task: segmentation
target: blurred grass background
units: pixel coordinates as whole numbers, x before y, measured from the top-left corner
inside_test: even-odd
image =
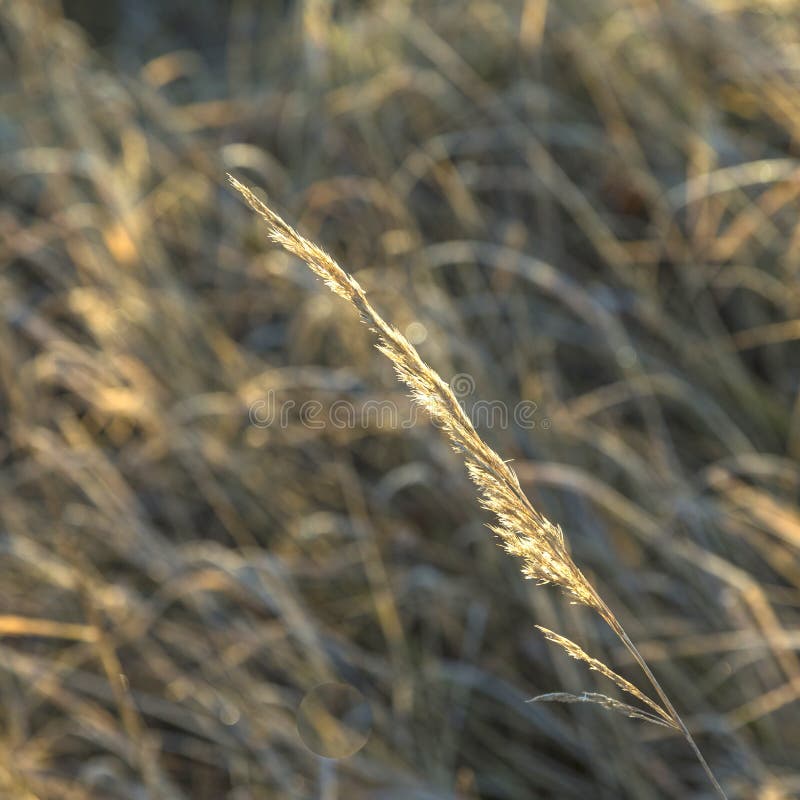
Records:
[[[543,641],[534,623],[561,630],[623,673],[639,679],[610,634],[551,590],[530,585],[492,540],[460,462],[426,421],[404,430],[369,419],[351,429],[314,429],[292,412],[286,425],[252,425],[249,410],[262,400],[408,404],[356,317],[266,239],[262,227],[224,184],[226,170],[262,188],[280,211],[337,256],[444,377],[471,375],[474,399],[536,402],[536,427],[488,425],[482,433],[514,466],[534,503],[565,530],[580,564],[641,646],[732,798],[800,798],[800,225],[800,94],[800,8],[790,0],[305,0],[115,0],[0,0],[0,793],[8,798],[389,799],[706,798],[708,787],[683,739],[592,708],[525,704],[536,693],[610,687]],[[373,731],[365,747],[347,760],[322,761],[299,739],[294,714],[309,689],[331,679],[355,686],[371,705]]]

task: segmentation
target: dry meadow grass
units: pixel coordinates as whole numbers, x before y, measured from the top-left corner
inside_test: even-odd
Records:
[[[70,14],[93,19],[93,40],[53,2],[0,2],[0,798],[507,800],[522,798],[704,798],[714,791],[658,690],[653,696],[635,654],[647,662],[732,800],[800,798],[800,168],[795,139],[800,130],[800,9],[780,0],[522,0],[235,2],[66,3]],[[411,342],[438,376],[422,387],[443,402],[536,403],[532,417],[477,425],[471,475],[494,482],[481,512],[468,474],[435,420],[391,425],[370,410],[392,408],[408,420],[412,406],[357,318],[280,248],[226,184],[226,171],[265,191],[271,205],[346,267],[393,326],[381,332],[392,356]],[[297,735],[297,708],[313,687],[330,680],[356,686],[372,709],[370,739],[349,758],[322,760]],[[484,529],[495,514],[507,547],[524,520],[543,532],[522,555],[530,581]],[[660,715],[667,727],[609,712],[593,703],[528,703],[532,697],[556,693]],[[355,425],[315,424],[307,403],[330,422],[334,407],[354,409]],[[607,603],[636,646],[633,650],[597,617]],[[472,423],[451,403],[458,424],[446,430],[464,448]],[[256,413],[269,400],[287,414],[267,426]]]

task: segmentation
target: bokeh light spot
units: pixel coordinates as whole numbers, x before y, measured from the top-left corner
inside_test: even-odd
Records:
[[[318,685],[304,696],[297,713],[297,728],[302,741],[312,752],[327,758],[341,759],[355,754],[367,743],[372,725],[372,714],[369,704],[358,690],[347,684],[331,682]]]

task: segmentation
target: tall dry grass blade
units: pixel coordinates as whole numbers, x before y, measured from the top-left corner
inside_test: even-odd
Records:
[[[684,736],[704,769],[718,796],[726,800],[726,796],[688,730],[662,688],[619,622],[573,561],[567,549],[563,532],[532,507],[525,495],[513,470],[481,439],[449,385],[423,361],[416,349],[399,331],[384,320],[370,304],[362,287],[323,250],[303,236],[265,205],[250,189],[228,174],[231,184],[267,223],[270,239],[301,259],[337,294],[350,302],[378,337],[377,347],[392,363],[399,379],[409,387],[413,399],[424,408],[448,437],[455,450],[463,455],[470,477],[478,488],[481,505],[495,515],[495,524],[489,526],[498,537],[505,550],[521,559],[523,573],[527,578],[559,586],[576,601],[594,609],[608,624],[641,666],[663,703],[666,716]],[[653,702],[640,692],[637,696],[650,706]],[[606,675],[615,673],[606,667]]]

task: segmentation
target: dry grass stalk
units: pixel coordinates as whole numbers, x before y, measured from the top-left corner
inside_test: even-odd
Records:
[[[561,529],[535,510],[521,489],[518,479],[509,465],[481,439],[449,385],[422,359],[416,349],[399,331],[384,320],[370,304],[362,287],[323,250],[302,236],[266,205],[247,187],[229,174],[230,182],[252,208],[266,220],[271,240],[299,258],[335,293],[355,306],[363,321],[378,335],[377,347],[392,363],[399,379],[408,386],[414,399],[446,433],[455,450],[463,456],[470,476],[478,488],[482,505],[496,516],[495,524],[489,526],[507,552],[521,558],[524,577],[559,586],[577,602],[594,609],[606,622],[637,661],[659,697],[660,704],[569,640],[545,629],[541,629],[549,640],[561,646],[573,657],[584,661],[656,712],[656,716],[602,695],[587,692],[582,695],[550,694],[534,699],[569,702],[594,702],[637,718],[669,726],[682,733],[692,748],[719,797],[726,797],[689,731],[639,652],[614,615],[570,557]]]

